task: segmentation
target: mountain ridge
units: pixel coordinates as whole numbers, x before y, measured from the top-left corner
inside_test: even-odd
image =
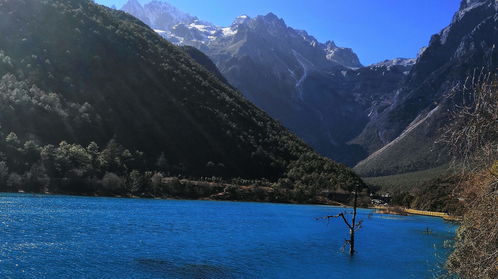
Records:
[[[448,108],[455,105],[455,100],[447,97],[448,93],[458,89],[468,77],[472,77],[476,72],[496,72],[498,64],[498,52],[496,48],[498,34],[495,28],[498,24],[497,5],[494,0],[480,0],[476,1],[462,1],[461,8],[456,13],[451,24],[440,32],[432,37],[429,45],[422,53],[402,86],[398,92],[395,101],[385,111],[370,122],[362,133],[354,142],[363,146],[372,151],[379,150],[373,155],[358,164],[354,169],[361,174],[369,176],[391,174],[404,171],[411,171],[434,167],[447,162],[448,158],[443,146],[435,145],[439,129],[443,128]],[[425,119],[425,123],[418,123],[419,119]],[[418,122],[417,128],[412,126]]]
[[[164,1],[154,0],[142,6],[137,0],[128,0],[121,9],[126,12],[133,15],[151,27],[171,42],[181,45],[187,45],[196,47],[202,50],[206,47],[209,47],[210,42],[224,36],[230,36],[237,33],[237,28],[248,23],[253,20],[264,19],[268,24],[268,26],[278,27],[285,29],[289,28],[301,34],[305,40],[311,44],[318,45],[323,49],[328,60],[333,61],[345,66],[354,68],[361,67],[360,61],[350,48],[343,48],[339,47],[332,41],[328,41],[324,43],[320,43],[313,37],[309,35],[304,30],[295,30],[287,26],[283,20],[271,12],[266,15],[253,18],[246,15],[242,15],[236,18],[230,26],[226,27],[218,27],[211,23],[199,19],[181,11]],[[191,32],[190,36],[185,36],[188,29]],[[157,21],[159,20],[168,22],[168,25]]]

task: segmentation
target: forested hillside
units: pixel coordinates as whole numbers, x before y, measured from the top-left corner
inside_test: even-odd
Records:
[[[61,183],[87,185],[92,181],[100,183],[108,173],[124,178],[134,170],[143,174],[148,171],[193,177],[216,176],[226,178],[266,179],[275,183],[279,181],[291,188],[298,187],[309,190],[347,188],[360,180],[346,167],[320,157],[287,130],[191,59],[177,47],[167,42],[144,24],[123,12],[112,10],[85,0],[0,0],[0,105],[2,180],[11,186],[33,178],[40,186],[60,188]]]

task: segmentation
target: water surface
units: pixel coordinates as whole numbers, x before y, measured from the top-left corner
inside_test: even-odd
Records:
[[[273,204],[196,201],[176,201],[56,196],[0,194],[0,278],[144,278],[287,278],[431,278],[448,252],[443,243],[454,236],[455,226],[436,218],[418,216],[402,217],[374,214],[369,210],[360,210],[359,218],[364,220],[364,227],[357,235],[357,255],[353,258],[340,251],[348,232],[341,220],[315,221],[315,217],[336,214],[343,209],[333,207]],[[428,227],[433,234],[425,233]]]

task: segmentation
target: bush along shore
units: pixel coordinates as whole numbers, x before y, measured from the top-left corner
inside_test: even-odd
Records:
[[[288,174],[278,180],[211,177],[197,177],[189,175],[184,164],[171,164],[161,152],[153,164],[147,163],[141,152],[129,150],[112,139],[103,149],[93,141],[87,147],[62,141],[59,145],[49,145],[41,146],[33,141],[21,141],[15,133],[9,133],[0,144],[0,191],[5,192],[43,193],[100,196],[158,198],[189,199],[199,199],[318,204],[340,205],[348,204],[352,197],[350,188],[357,184],[362,185],[362,205],[369,206],[368,189],[359,179],[351,179],[350,184],[338,184],[335,179],[343,180],[334,172],[333,163],[325,159],[320,164],[321,168],[330,168],[323,171],[307,164],[306,156],[291,166]],[[208,161],[205,168],[214,173],[223,166]]]
[[[165,177],[160,173],[146,173],[144,177],[141,173],[133,172],[130,180],[123,179],[114,174],[107,173],[97,185],[103,188],[93,191],[81,192],[50,190],[46,188],[42,191],[25,190],[24,186],[18,189],[10,188],[2,191],[11,193],[54,194],[85,196],[92,196],[134,198],[175,199],[226,201],[260,202],[302,204],[316,204],[347,207],[351,201],[352,195],[347,193],[336,193],[332,194],[326,191],[312,195],[300,190],[280,188],[275,184],[264,181],[252,181],[235,179],[230,182],[215,178],[202,178],[198,179],[177,177]],[[362,207],[369,208],[369,199],[366,188],[362,194]],[[248,185],[233,184],[238,181],[242,181]],[[136,190],[130,189],[129,183],[134,184]]]

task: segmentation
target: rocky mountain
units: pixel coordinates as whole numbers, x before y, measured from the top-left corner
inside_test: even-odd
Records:
[[[286,126],[322,154],[351,165],[355,159],[351,154],[361,153],[344,144],[356,134],[364,121],[362,114],[363,109],[355,102],[354,97],[338,89],[335,85],[343,78],[340,72],[351,68],[339,64],[331,54],[330,46],[334,43],[329,43],[329,52],[326,51],[327,47],[305,32],[289,28],[283,20],[271,13],[265,16],[250,18],[246,16],[238,18],[230,28],[231,33],[225,31],[225,36],[214,40],[201,49],[210,56],[230,83],[237,88],[251,101]],[[359,67],[359,63],[347,66]],[[357,60],[357,56],[350,52],[356,58],[349,61]],[[336,59],[347,60],[342,56]]]
[[[415,64],[417,60],[417,59],[410,58],[412,59],[404,58],[395,58],[397,59],[387,60],[372,65],[369,67],[386,67],[390,68],[395,66],[399,66],[404,67],[407,73],[405,74],[409,74],[408,73]]]
[[[364,176],[381,175],[429,168],[445,163],[448,159],[442,147],[433,145],[440,129],[445,121],[444,108],[453,102],[445,97],[450,90],[459,84],[477,68],[492,71],[495,65],[496,2],[491,0],[464,0],[450,25],[431,39],[428,47],[424,48],[416,59],[398,58],[363,67],[351,49],[338,47],[333,41],[321,43],[304,31],[294,29],[286,25],[284,21],[272,13],[254,18],[245,15],[238,17],[230,27],[219,27],[198,21],[180,23],[166,30],[158,31],[163,36],[176,44],[195,46],[210,57],[230,84],[237,88],[252,102],[278,120],[320,153],[345,163],[353,165],[364,159],[355,169]]]
[[[355,169],[361,174],[370,176],[409,171],[433,167],[443,163],[447,160],[443,147],[434,144],[439,128],[445,125],[448,110],[456,104],[454,99],[447,97],[451,91],[458,88],[469,77],[474,77],[481,72],[496,72],[498,65],[498,51],[496,47],[498,40],[498,17],[497,2],[493,0],[463,0],[460,9],[455,15],[450,25],[431,38],[429,46],[422,52],[406,80],[397,92],[391,104],[380,113],[374,116],[363,132],[354,142],[366,148],[372,155],[357,165]]]
[[[339,47],[332,41],[327,41],[324,45],[318,44],[325,50],[326,54],[326,59],[337,63],[344,66],[351,68],[359,68],[362,66],[358,57],[353,51],[352,49]]]
[[[342,83],[336,85],[346,94],[350,94],[355,97],[355,101],[363,108],[368,119],[373,119],[386,108],[391,105],[396,95],[397,90],[401,87],[406,78],[415,64],[416,59],[396,58],[398,59],[388,60],[358,69],[345,71],[340,71],[344,78]]]
[[[217,27],[211,24],[199,21],[180,23],[172,27],[159,30],[159,26],[151,25],[162,36],[175,44],[193,46],[204,52],[212,59],[228,82],[238,89],[251,101],[300,137],[322,154],[343,162],[353,165],[357,160],[367,155],[353,146],[348,146],[347,142],[359,133],[368,120],[365,108],[355,101],[355,97],[335,85],[345,82],[343,73],[362,67],[358,58],[351,49],[339,47],[332,41],[321,43],[304,31],[294,29],[286,25],[283,20],[271,13],[267,15],[251,18],[245,15],[238,17],[230,27]],[[140,14],[132,14],[140,18]]]
[[[132,14],[143,22],[150,26],[155,26],[153,27],[159,30],[169,30],[174,26],[181,23],[192,23],[198,20],[196,18],[191,16],[181,11],[165,2],[154,0],[143,6],[136,0],[128,0],[122,8],[122,10],[130,14]]]
[[[113,171],[113,164],[123,166],[122,162],[135,155],[138,159],[124,168],[128,172],[135,168],[145,171],[161,168],[171,172],[193,177],[216,176],[231,178],[265,179],[276,182],[282,180],[287,188],[299,187],[303,189],[340,188],[361,182],[349,169],[319,156],[301,141],[234,90],[221,82],[177,47],[167,42],[145,24],[123,12],[106,8],[87,0],[17,0],[0,2],[0,149],[0,161],[8,160],[8,168],[29,178],[44,168],[55,171],[51,175],[56,179],[58,172],[76,179],[84,172],[90,178]],[[101,174],[92,174],[82,167],[94,164],[108,166]],[[108,185],[119,185],[119,177],[107,175]],[[98,154],[98,146],[107,146],[97,161],[92,161],[92,154]],[[41,162],[28,167],[25,161]]]
[[[136,0],[129,0],[122,8],[122,10],[131,14],[150,26],[157,32],[170,41],[176,44],[181,45],[193,46],[202,50],[205,50],[216,47],[214,42],[233,36],[238,33],[240,25],[251,24],[252,19],[246,15],[242,15],[235,19],[232,25],[228,27],[218,27],[208,22],[200,20],[185,13],[166,3],[155,0],[143,6]],[[327,60],[352,68],[360,68],[361,64],[357,56],[351,49],[339,47],[332,41],[328,41],[324,44],[320,43],[314,38],[310,36],[304,31],[289,29],[289,31],[297,32],[296,36],[300,36],[308,43],[322,49]],[[270,13],[268,16],[276,16]],[[277,36],[282,34],[275,33]]]

